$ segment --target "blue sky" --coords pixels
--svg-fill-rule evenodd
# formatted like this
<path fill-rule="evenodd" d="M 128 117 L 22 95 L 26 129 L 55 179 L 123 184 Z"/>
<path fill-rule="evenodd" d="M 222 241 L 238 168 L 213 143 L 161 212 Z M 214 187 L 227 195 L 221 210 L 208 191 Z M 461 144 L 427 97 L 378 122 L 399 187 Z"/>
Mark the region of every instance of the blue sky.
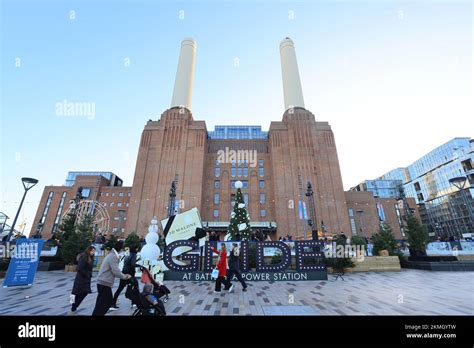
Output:
<path fill-rule="evenodd" d="M 266 130 L 272 120 L 280 120 L 284 111 L 278 43 L 286 36 L 292 37 L 295 43 L 306 108 L 315 113 L 316 120 L 330 122 L 335 134 L 345 189 L 363 180 L 376 177 L 395 167 L 407 165 L 430 150 L 456 136 L 472 136 L 473 123 L 472 20 L 473 14 L 471 1 L 223 1 L 172 2 L 168 1 L 43 1 L 1 0 L 1 165 L 0 210 L 13 218 L 22 194 L 20 176 L 33 176 L 41 181 L 29 194 L 19 221 L 26 221 L 29 231 L 44 185 L 62 185 L 69 170 L 113 171 L 131 186 L 140 135 L 147 120 L 157 118 L 170 104 L 181 39 L 192 36 L 198 43 L 193 100 L 193 118 L 205 120 L 210 131 L 216 124 L 260 124 Z M 95 117 L 68 117 L 56 115 L 56 103 L 64 101 L 95 103 Z"/>

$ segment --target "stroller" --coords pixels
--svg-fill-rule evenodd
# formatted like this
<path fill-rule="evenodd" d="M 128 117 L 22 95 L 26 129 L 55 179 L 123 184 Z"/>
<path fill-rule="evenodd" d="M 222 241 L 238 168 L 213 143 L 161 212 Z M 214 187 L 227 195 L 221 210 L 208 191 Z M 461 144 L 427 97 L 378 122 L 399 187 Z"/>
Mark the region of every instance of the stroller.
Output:
<path fill-rule="evenodd" d="M 132 315 L 133 316 L 138 316 L 161 315 L 166 315 L 166 311 L 162 302 L 160 299 L 157 299 L 157 303 L 154 305 L 147 300 L 144 295 L 140 293 L 138 281 L 134 278 L 130 278 L 125 295 L 126 298 L 130 300 L 132 304 L 136 305 L 136 309 Z"/>
<path fill-rule="evenodd" d="M 165 303 L 168 301 L 169 297 L 170 291 L 165 285 L 161 285 L 155 281 L 147 268 L 140 266 L 140 269 L 142 273 L 142 282 L 146 283 L 150 283 L 152 284 L 154 288 L 153 295 L 158 299 Z"/>

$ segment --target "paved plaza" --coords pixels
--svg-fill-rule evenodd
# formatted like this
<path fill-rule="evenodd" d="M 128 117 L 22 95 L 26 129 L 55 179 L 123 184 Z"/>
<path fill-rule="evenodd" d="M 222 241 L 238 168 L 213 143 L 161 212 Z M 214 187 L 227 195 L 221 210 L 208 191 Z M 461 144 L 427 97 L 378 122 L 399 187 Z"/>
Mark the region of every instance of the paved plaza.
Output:
<path fill-rule="evenodd" d="M 274 282 L 250 282 L 248 292 L 242 292 L 240 284 L 236 283 L 234 293 L 224 292 L 220 294 L 213 294 L 213 282 L 187 282 L 169 281 L 165 283 L 171 289 L 171 296 L 165 306 L 169 315 L 474 315 L 474 272 L 435 272 L 415 270 L 403 270 L 399 272 L 369 273 L 354 273 L 345 275 L 345 281 L 337 280 L 330 273 L 328 281 Z M 70 309 L 69 298 L 75 274 L 61 271 L 38 272 L 34 286 L 27 288 L 0 288 L 0 315 L 66 315 Z M 96 298 L 95 273 L 93 287 L 94 293 L 89 295 L 78 310 L 78 315 L 91 315 Z M 107 315 L 130 315 L 132 311 L 123 291 L 119 301 L 120 309 Z"/>

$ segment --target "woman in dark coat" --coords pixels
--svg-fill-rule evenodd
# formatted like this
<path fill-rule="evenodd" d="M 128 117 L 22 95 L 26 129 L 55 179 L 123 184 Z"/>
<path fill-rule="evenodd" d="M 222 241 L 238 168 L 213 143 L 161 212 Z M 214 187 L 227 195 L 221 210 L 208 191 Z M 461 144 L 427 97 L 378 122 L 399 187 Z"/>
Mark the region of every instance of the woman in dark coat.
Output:
<path fill-rule="evenodd" d="M 74 283 L 72 293 L 74 296 L 74 302 L 71 308 L 71 314 L 75 314 L 77 309 L 86 296 L 90 293 L 92 293 L 91 288 L 91 281 L 94 264 L 95 247 L 89 246 L 83 253 L 79 255 L 78 260 L 77 272 Z"/>

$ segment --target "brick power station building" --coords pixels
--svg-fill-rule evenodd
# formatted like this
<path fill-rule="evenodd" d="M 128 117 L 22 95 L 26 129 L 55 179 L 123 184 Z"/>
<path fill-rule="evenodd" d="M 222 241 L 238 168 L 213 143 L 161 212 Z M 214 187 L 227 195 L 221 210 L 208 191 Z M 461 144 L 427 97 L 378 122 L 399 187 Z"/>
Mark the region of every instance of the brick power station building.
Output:
<path fill-rule="evenodd" d="M 46 186 L 30 234 L 40 232 L 45 239 L 55 230 L 69 200 L 74 197 L 79 187 L 86 188 L 84 198 L 98 201 L 107 212 L 110 223 L 110 232 L 122 235 L 135 231 L 144 236 L 152 216 L 156 216 L 160 219 L 167 217 L 171 182 L 176 182 L 176 206 L 173 210 L 186 210 L 197 206 L 205 227 L 224 232 L 228 225 L 233 204 L 234 183 L 242 180 L 244 197 L 249 211 L 252 228 L 267 230 L 273 239 L 289 234 L 296 238 L 312 237 L 305 217 L 311 213 L 300 208 L 302 202 L 308 205 L 305 195 L 307 182 L 312 183 L 318 227 L 331 234 L 343 232 L 347 235 L 360 233 L 369 236 L 377 231 L 379 222 L 374 216 L 375 198 L 366 197 L 366 193 L 344 192 L 334 136 L 329 123 L 316 120 L 314 114 L 305 108 L 293 40 L 286 38 L 280 44 L 281 65 L 285 106 L 279 121 L 271 122 L 268 132 L 262 131 L 260 126 L 216 126 L 215 131 L 208 131 L 204 120 L 195 119 L 192 113 L 192 90 L 195 66 L 196 42 L 188 38 L 182 42 L 171 107 L 162 113 L 160 119 L 147 121 L 141 136 L 133 183 L 132 187 L 123 187 L 120 179 L 111 173 L 75 173 L 67 186 Z M 354 218 L 354 211 L 359 196 L 361 200 L 359 208 L 365 206 L 369 213 Z M 403 237 L 399 221 L 395 217 L 389 222 L 399 238 Z M 388 211 L 394 211 L 397 201 L 382 202 Z M 347 194 L 352 208 L 348 209 Z"/>

